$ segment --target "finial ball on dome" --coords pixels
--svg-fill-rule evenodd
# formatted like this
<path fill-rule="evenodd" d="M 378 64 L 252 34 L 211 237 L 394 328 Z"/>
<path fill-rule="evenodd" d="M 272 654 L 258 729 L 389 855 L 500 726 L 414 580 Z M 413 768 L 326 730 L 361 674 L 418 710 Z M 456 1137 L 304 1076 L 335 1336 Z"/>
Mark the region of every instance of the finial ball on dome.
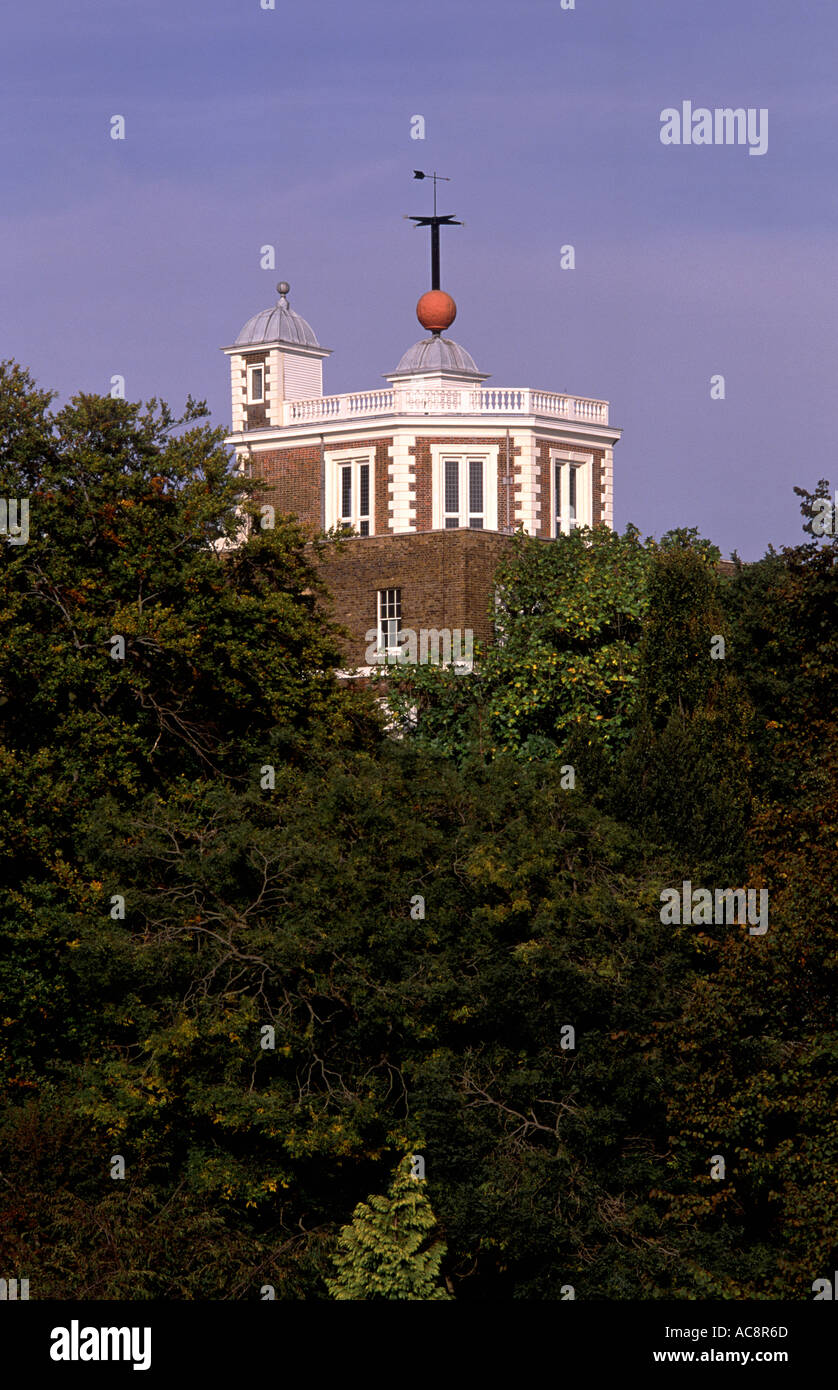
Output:
<path fill-rule="evenodd" d="M 431 290 L 422 295 L 417 304 L 416 311 L 418 320 L 423 327 L 432 333 L 440 334 L 452 324 L 456 316 L 457 310 L 456 303 L 450 295 L 440 290 Z"/>
<path fill-rule="evenodd" d="M 276 287 L 279 294 L 284 296 L 288 294 L 290 290 L 290 284 L 283 280 L 278 283 Z"/>

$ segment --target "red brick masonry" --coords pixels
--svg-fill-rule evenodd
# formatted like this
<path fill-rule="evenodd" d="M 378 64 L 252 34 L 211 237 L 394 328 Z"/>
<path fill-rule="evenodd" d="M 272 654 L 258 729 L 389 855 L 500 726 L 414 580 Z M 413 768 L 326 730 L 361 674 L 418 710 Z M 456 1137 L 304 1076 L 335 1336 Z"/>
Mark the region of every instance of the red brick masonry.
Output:
<path fill-rule="evenodd" d="M 378 589 L 401 588 L 403 629 L 471 629 L 478 640 L 491 640 L 492 628 L 488 613 L 494 573 L 512 539 L 510 535 L 466 529 L 352 538 L 325 551 L 320 572 L 333 597 L 331 613 L 352 634 L 345 647 L 348 666 L 365 666 L 366 632 L 376 627 Z"/>
<path fill-rule="evenodd" d="M 401 588 L 402 626 L 418 633 L 423 629 L 472 630 L 476 639 L 486 642 L 492 639 L 492 625 L 488 614 L 495 572 L 512 540 L 510 534 L 463 529 L 351 538 L 325 549 L 319 572 L 332 596 L 328 606 L 331 616 L 350 632 L 344 646 L 347 666 L 366 666 L 366 632 L 377 625 L 377 590 L 388 588 Z M 733 563 L 721 560 L 717 570 L 726 577 L 736 571 Z"/>

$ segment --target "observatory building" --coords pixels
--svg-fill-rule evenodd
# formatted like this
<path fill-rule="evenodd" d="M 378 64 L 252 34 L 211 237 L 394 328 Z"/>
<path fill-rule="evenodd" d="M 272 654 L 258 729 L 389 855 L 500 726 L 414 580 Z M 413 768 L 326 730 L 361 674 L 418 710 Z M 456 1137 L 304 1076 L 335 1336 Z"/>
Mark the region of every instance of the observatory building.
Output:
<path fill-rule="evenodd" d="M 492 636 L 488 612 L 494 572 L 516 529 L 547 541 L 577 525 L 613 524 L 613 450 L 622 432 L 610 425 L 608 401 L 526 386 L 495 386 L 466 349 L 448 335 L 457 311 L 453 298 L 439 288 L 439 228 L 454 219 L 435 215 L 413 220 L 432 229 L 432 287 L 418 301 L 415 313 L 426 334 L 409 347 L 378 388 L 324 396 L 323 363 L 331 351 L 321 346 L 311 325 L 289 304 L 290 285 L 279 282 L 277 303 L 249 318 L 233 344 L 223 349 L 230 361 L 232 432 L 228 438 L 243 470 L 264 482 L 264 501 L 315 530 L 350 527 L 353 537 L 323 561 L 323 576 L 332 594 L 334 617 L 348 629 L 347 666 L 365 668 L 369 631 L 375 628 L 381 651 L 394 652 L 402 629 L 471 630 L 482 640 Z"/>

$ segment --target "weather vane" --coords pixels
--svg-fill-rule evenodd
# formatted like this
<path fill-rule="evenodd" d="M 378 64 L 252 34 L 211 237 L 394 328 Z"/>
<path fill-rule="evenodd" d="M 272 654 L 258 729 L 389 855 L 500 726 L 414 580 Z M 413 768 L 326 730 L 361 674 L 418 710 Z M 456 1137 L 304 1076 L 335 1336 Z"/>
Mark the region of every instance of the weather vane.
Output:
<path fill-rule="evenodd" d="M 465 225 L 450 215 L 437 215 L 437 181 L 451 181 L 447 177 L 436 174 L 427 174 L 421 171 L 413 170 L 414 179 L 433 178 L 434 188 L 434 210 L 432 216 L 411 216 L 408 220 L 413 220 L 417 226 L 429 226 L 431 230 L 431 290 L 440 290 L 440 254 L 439 229 L 441 225 Z"/>

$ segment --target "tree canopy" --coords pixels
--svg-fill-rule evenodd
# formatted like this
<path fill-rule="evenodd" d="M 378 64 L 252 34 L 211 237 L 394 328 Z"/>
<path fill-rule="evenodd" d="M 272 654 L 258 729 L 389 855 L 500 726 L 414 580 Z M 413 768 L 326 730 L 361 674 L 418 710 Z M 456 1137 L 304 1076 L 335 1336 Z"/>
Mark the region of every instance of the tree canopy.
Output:
<path fill-rule="evenodd" d="M 804 1298 L 836 1262 L 836 910 L 835 627 L 838 541 L 816 535 L 723 577 L 712 545 L 686 528 L 654 541 L 597 528 L 548 543 L 519 539 L 497 577 L 498 643 L 478 655 L 473 675 L 397 670 L 388 697 L 416 715 L 392 738 L 371 693 L 339 684 L 340 637 L 326 616 L 315 541 L 290 517 L 245 531 L 255 500 L 196 402 L 176 420 L 167 408 L 81 395 L 60 410 L 16 363 L 0 365 L 0 496 L 29 500 L 29 540 L 0 546 L 0 757 L 6 797 L 0 831 L 0 1071 L 7 1101 L 0 1126 L 0 1239 L 5 1268 L 25 1270 L 37 1298 L 255 1298 L 267 1284 L 282 1299 L 508 1299 Z M 695 886 L 768 888 L 770 928 L 661 922 L 661 891 L 688 880 Z M 808 526 L 827 484 L 800 497 Z"/>

